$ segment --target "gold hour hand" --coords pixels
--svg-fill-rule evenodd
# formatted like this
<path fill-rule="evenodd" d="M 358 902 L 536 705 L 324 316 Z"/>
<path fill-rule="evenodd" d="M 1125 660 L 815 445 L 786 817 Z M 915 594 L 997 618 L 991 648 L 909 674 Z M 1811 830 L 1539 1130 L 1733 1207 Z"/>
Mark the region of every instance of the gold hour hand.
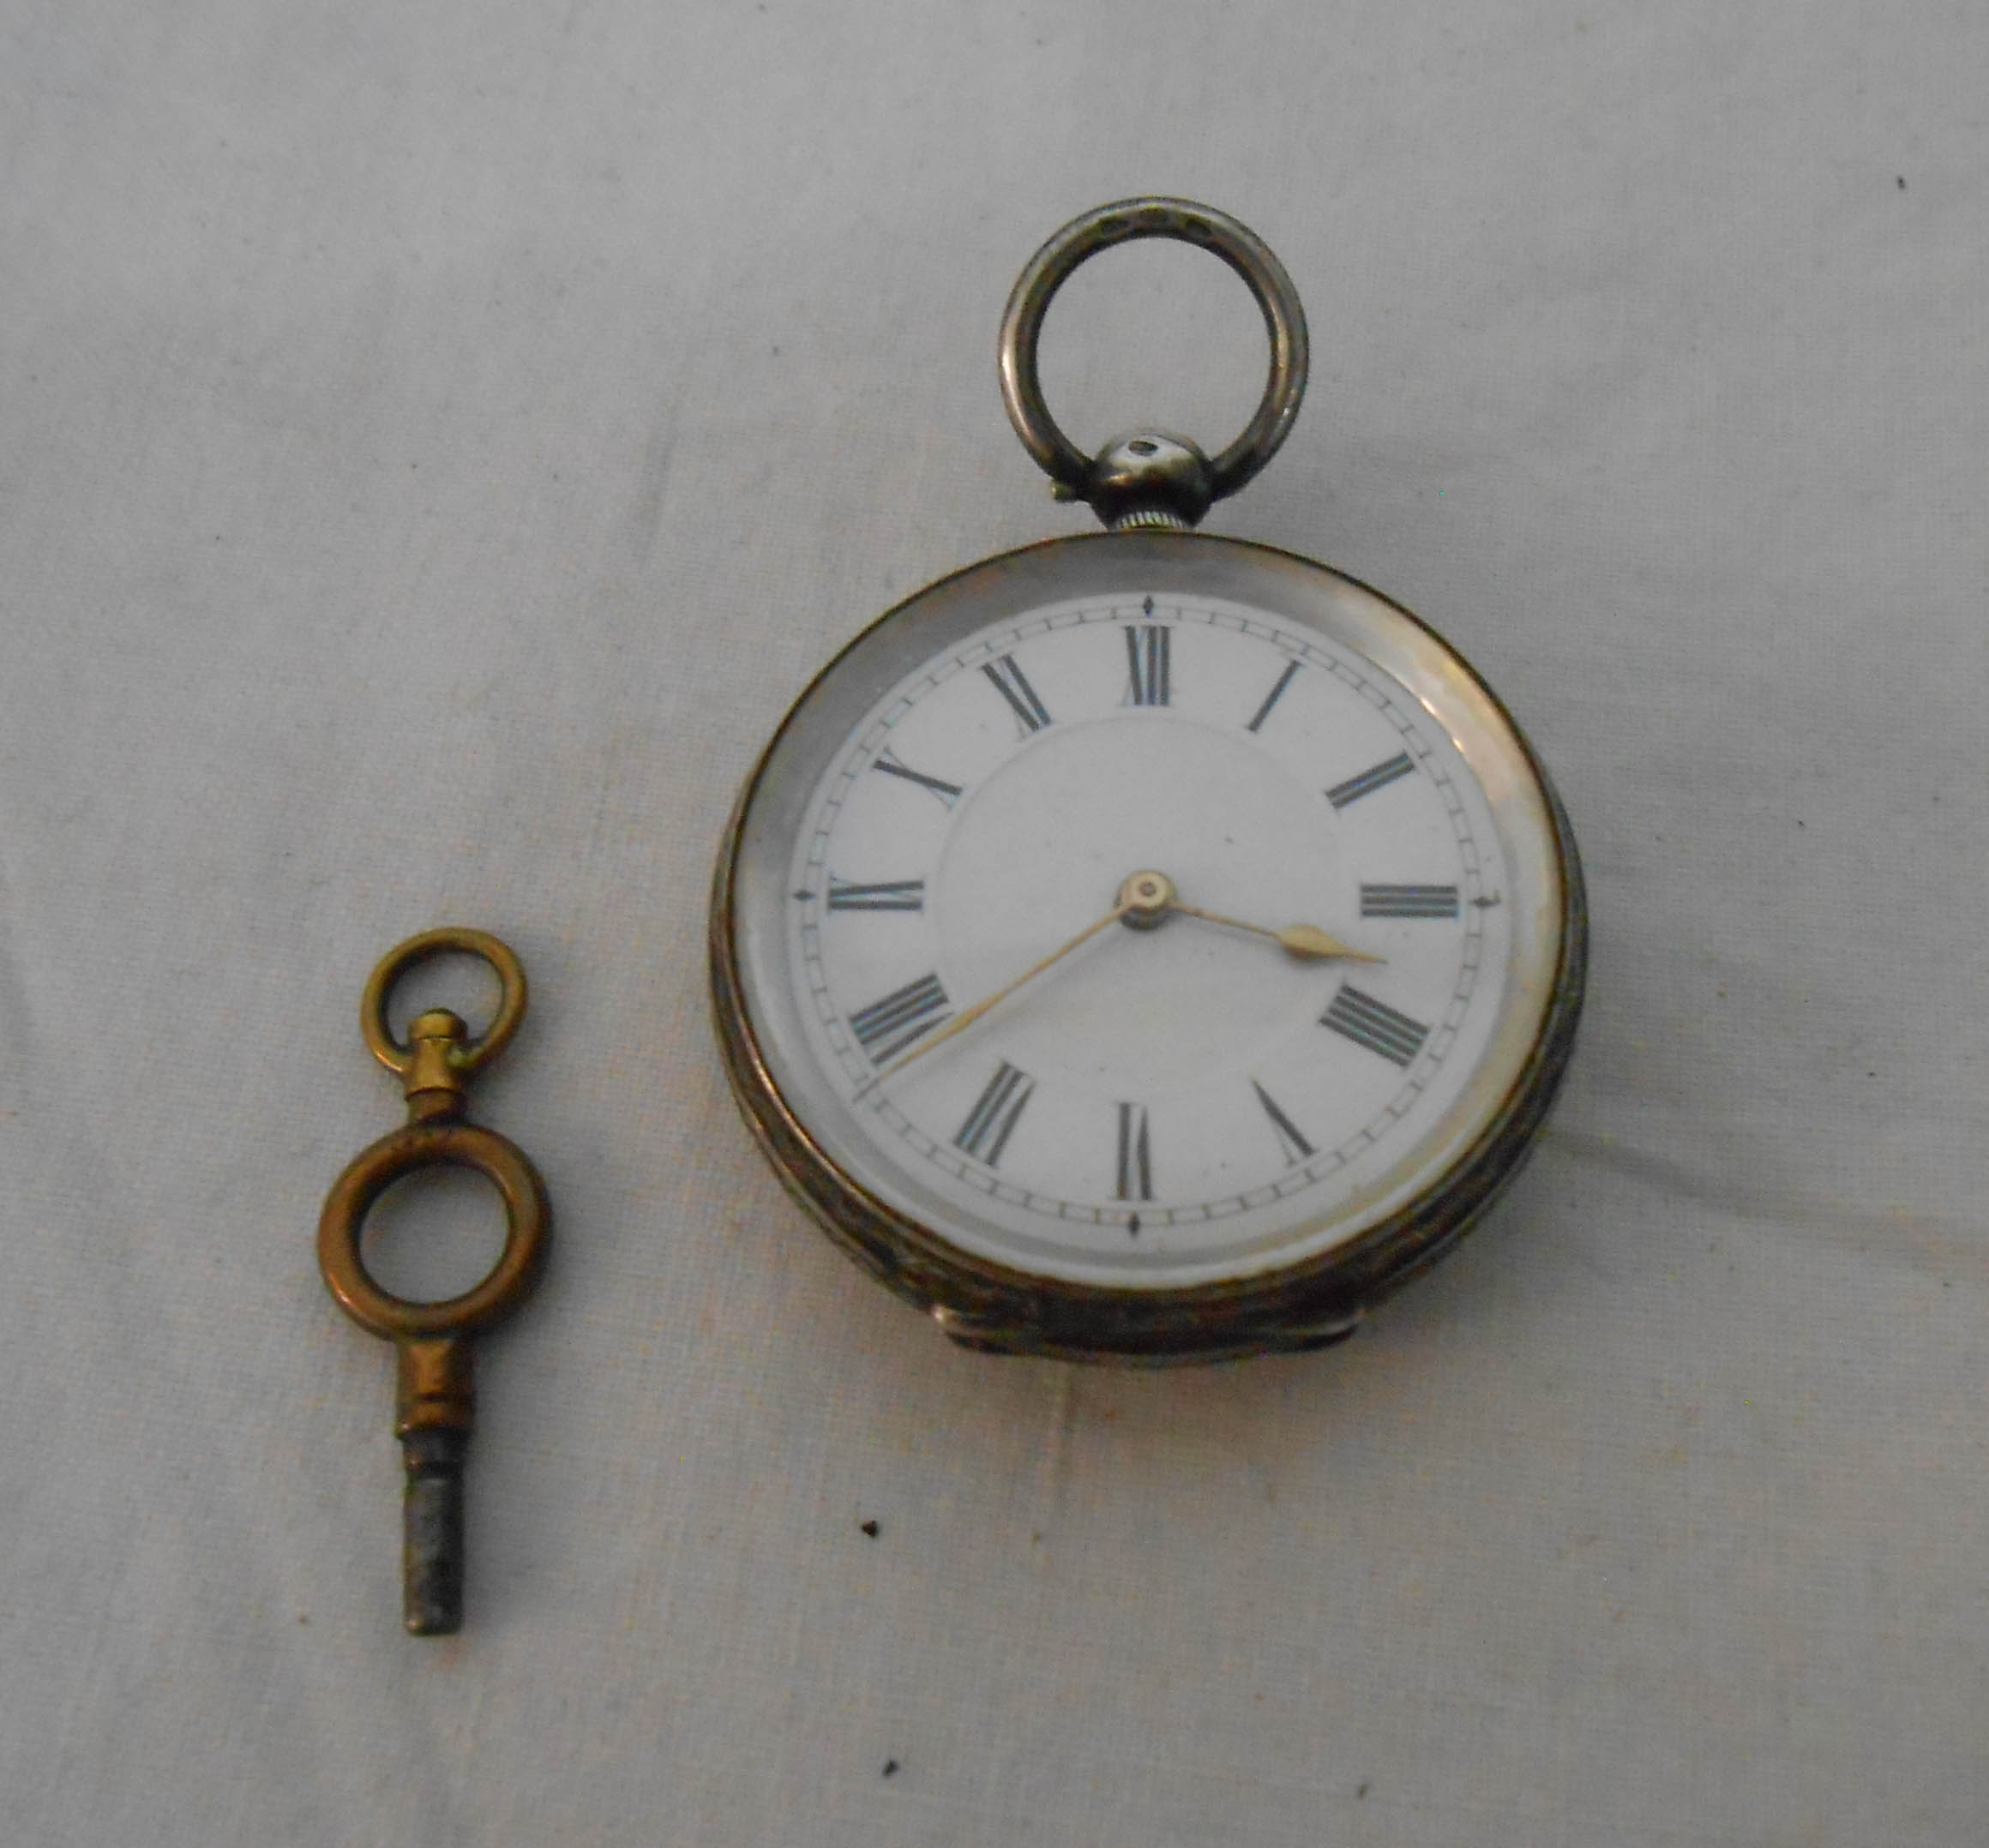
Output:
<path fill-rule="evenodd" d="M 1383 957 L 1356 949 L 1316 926 L 1301 923 L 1278 930 L 1217 914 L 1175 900 L 1172 909 L 1211 922 L 1270 938 L 1294 957 L 1303 960 L 1335 958 L 1378 963 L 1385 961 Z"/>

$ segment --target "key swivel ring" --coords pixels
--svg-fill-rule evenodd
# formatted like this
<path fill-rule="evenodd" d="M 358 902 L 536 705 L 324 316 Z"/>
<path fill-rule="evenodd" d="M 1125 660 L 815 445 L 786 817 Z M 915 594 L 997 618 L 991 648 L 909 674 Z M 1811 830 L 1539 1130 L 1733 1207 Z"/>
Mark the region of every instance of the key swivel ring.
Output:
<path fill-rule="evenodd" d="M 1108 526 L 1193 527 L 1215 501 L 1235 493 L 1267 464 L 1287 436 L 1304 393 L 1309 363 L 1308 337 L 1301 303 L 1290 276 L 1269 247 L 1240 221 L 1220 211 L 1184 199 L 1148 196 L 1123 200 L 1096 208 L 1064 225 L 1037 251 L 1013 286 L 998 339 L 1001 389 L 1011 423 L 1031 455 L 1052 479 L 1058 499 L 1085 499 Z M 1038 375 L 1037 345 L 1052 297 L 1080 265 L 1105 249 L 1149 237 L 1188 242 L 1219 257 L 1244 281 L 1263 314 L 1270 344 L 1270 369 L 1265 393 L 1246 429 L 1211 460 L 1192 441 L 1155 429 L 1114 439 L 1096 458 L 1086 458 L 1060 428 L 1048 408 Z"/>
<path fill-rule="evenodd" d="M 480 1038 L 450 1044 L 441 1063 L 447 1070 L 466 1076 L 481 1068 L 509 1044 L 524 1017 L 529 993 L 520 960 L 505 943 L 488 933 L 463 927 L 447 926 L 418 934 L 396 946 L 376 966 L 364 987 L 360 1006 L 361 1028 L 369 1048 L 383 1066 L 406 1078 L 411 1068 L 423 1063 L 424 1038 L 430 1045 L 445 1035 L 423 1035 L 418 1020 L 406 1046 L 394 1041 L 386 1016 L 392 989 L 406 974 L 422 963 L 445 954 L 461 953 L 484 960 L 498 975 L 502 993 L 497 1013 Z M 457 1022 L 459 1035 L 467 1031 Z"/>

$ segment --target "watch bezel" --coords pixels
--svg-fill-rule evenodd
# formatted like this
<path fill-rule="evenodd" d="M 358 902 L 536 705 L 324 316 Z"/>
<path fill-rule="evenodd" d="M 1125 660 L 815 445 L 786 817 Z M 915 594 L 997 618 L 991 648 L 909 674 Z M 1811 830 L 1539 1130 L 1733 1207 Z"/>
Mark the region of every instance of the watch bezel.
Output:
<path fill-rule="evenodd" d="M 1332 567 L 1275 548 L 1200 533 L 1139 532 L 1058 538 L 987 559 L 929 585 L 876 619 L 826 663 L 790 707 L 748 777 L 720 846 L 709 940 L 714 1018 L 734 1097 L 788 1190 L 840 1245 L 964 1344 L 1000 1352 L 1156 1363 L 1320 1346 L 1349 1333 L 1364 1311 L 1456 1243 L 1517 1171 L 1553 1096 L 1572 1046 L 1586 970 L 1586 916 L 1579 861 L 1567 818 L 1527 736 L 1470 664 L 1409 610 Z M 1487 789 L 1490 801 L 1535 807 L 1546 843 L 1533 909 L 1552 947 L 1553 979 L 1522 1028 L 1530 1037 L 1505 1089 L 1480 1116 L 1483 1127 L 1408 1205 L 1322 1253 L 1241 1277 L 1174 1287 L 1121 1287 L 1062 1280 L 973 1254 L 878 1196 L 840 1165 L 781 1088 L 754 1019 L 738 918 L 742 864 L 749 853 L 784 855 L 820 765 L 783 762 L 802 743 L 822 755 L 845 739 L 851 691 L 825 710 L 824 692 L 854 651 L 869 652 L 862 687 L 886 687 L 976 627 L 1042 603 L 1123 589 L 1136 580 L 1163 592 L 1236 598 L 1343 643 L 1400 681 L 1440 723 L 1485 734 L 1474 768 L 1523 766 L 1523 789 Z"/>

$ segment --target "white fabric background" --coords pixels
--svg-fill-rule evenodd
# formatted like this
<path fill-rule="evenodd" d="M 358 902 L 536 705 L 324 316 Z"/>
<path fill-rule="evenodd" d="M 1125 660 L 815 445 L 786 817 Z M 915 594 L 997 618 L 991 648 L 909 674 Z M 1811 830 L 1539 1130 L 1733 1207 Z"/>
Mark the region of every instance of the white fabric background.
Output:
<path fill-rule="evenodd" d="M 1989 15 L 1975 3 L 1577 0 L 943 4 L 729 0 L 3 0 L 0 55 L 0 1836 L 25 1844 L 1391 1845 L 1963 1845 L 1989 1815 L 1985 946 Z M 1339 1351 L 1211 1371 L 1131 1375 L 963 1355 L 841 1259 L 786 1203 L 735 1119 L 708 1035 L 701 935 L 710 857 L 738 779 L 805 677 L 875 611 L 947 569 L 1085 520 L 1051 504 L 1001 417 L 992 339 L 1013 275 L 1064 219 L 1133 191 L 1180 191 L 1238 213 L 1284 257 L 1311 315 L 1313 388 L 1284 455 L 1210 527 L 1325 556 L 1419 609 L 1492 678 L 1553 766 L 1585 848 L 1596 929 L 1591 1005 L 1561 1111 L 1522 1183 L 1465 1250 Z M 442 920 L 499 931 L 532 970 L 535 1012 L 475 1106 L 546 1172 L 561 1240 L 541 1297 L 481 1353 L 468 1630 L 442 1643 L 400 1635 L 391 1355 L 334 1313 L 311 1257 L 325 1188 L 400 1108 L 355 1034 L 359 985 L 392 942 Z M 1257 391 L 1262 333 L 1239 285 L 1205 257 L 1145 245 L 1085 270 L 1050 321 L 1048 383 L 1080 440 L 1154 420 L 1225 441 Z"/>

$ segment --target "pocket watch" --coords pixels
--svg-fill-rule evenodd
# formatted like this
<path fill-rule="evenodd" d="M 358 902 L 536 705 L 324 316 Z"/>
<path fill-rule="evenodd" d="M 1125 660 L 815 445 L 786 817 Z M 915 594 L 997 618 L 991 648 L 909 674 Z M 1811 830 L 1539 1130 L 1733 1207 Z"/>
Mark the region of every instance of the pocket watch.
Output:
<path fill-rule="evenodd" d="M 1146 197 L 1101 207 L 1057 231 L 1021 273 L 1001 330 L 1001 381 L 1012 423 L 1062 498 L 1086 500 L 1109 530 L 992 556 L 924 589 L 875 620 L 825 667 L 791 707 L 747 781 L 718 854 L 709 943 L 716 1028 L 736 1099 L 786 1188 L 840 1246 L 964 1345 L 995 1352 L 1152 1364 L 1325 1346 L 1456 1242 L 1514 1174 L 1542 1123 L 1571 1052 L 1583 993 L 1586 933 L 1582 876 L 1568 820 L 1527 738 L 1480 676 L 1427 626 L 1374 590 L 1306 557 L 1192 530 L 1267 462 L 1289 431 L 1307 378 L 1306 324 L 1291 279 L 1265 244 L 1230 216 L 1186 201 Z M 1055 424 L 1039 387 L 1037 338 L 1055 291 L 1093 253 L 1133 238 L 1186 240 L 1226 261 L 1257 299 L 1271 339 L 1270 381 L 1248 428 L 1213 459 L 1181 436 L 1141 429 L 1085 458 Z"/>

